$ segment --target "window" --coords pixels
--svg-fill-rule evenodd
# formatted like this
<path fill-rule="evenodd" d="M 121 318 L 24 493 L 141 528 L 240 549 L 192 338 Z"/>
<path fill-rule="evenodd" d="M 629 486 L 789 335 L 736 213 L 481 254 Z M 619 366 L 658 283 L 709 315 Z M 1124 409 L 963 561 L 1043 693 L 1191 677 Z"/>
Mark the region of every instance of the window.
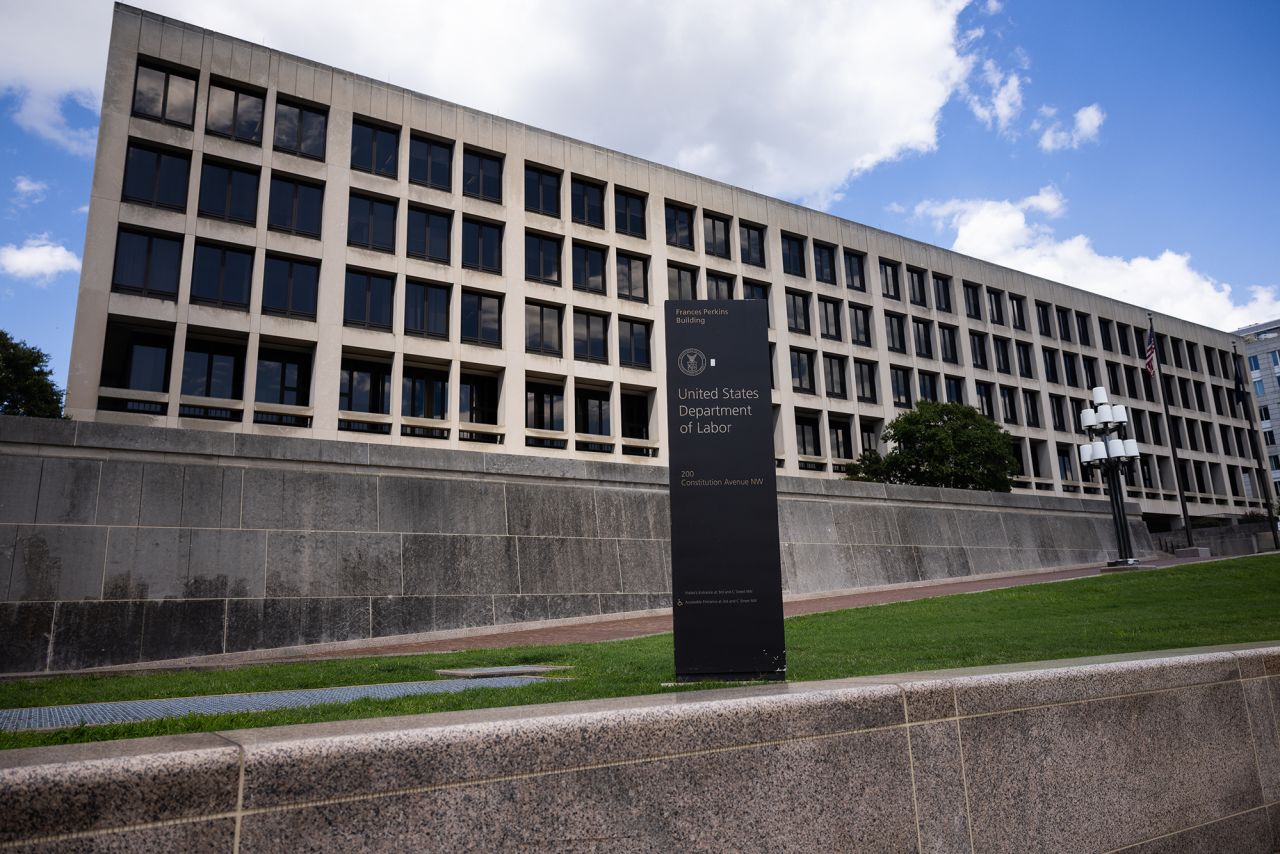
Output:
<path fill-rule="evenodd" d="M 384 252 L 395 252 L 396 206 L 395 202 L 352 193 L 349 197 L 348 230 L 348 244 Z"/>
<path fill-rule="evenodd" d="M 975 389 L 978 405 L 979 413 L 995 421 L 995 415 L 993 393 L 993 388 L 991 383 L 983 382 L 975 382 Z"/>
<path fill-rule="evenodd" d="M 992 341 L 995 358 L 996 370 L 1001 373 L 1008 374 L 1012 372 L 1010 355 L 1009 340 L 1001 337 L 993 337 Z"/>
<path fill-rule="evenodd" d="M 832 458 L 839 460 L 850 460 L 854 458 L 851 423 L 850 419 L 829 415 L 828 422 L 829 447 Z"/>
<path fill-rule="evenodd" d="M 703 213 L 704 233 L 704 251 L 709 255 L 727 259 L 731 257 L 730 242 L 730 222 L 728 218 L 705 212 Z"/>
<path fill-rule="evenodd" d="M 346 274 L 344 308 L 344 325 L 359 326 L 390 330 L 392 323 L 392 310 L 394 287 L 394 279 L 390 276 L 380 275 L 349 269 Z"/>
<path fill-rule="evenodd" d="M 918 373 L 919 387 L 919 399 L 934 402 L 938 402 L 938 375 L 934 373 L 922 371 Z"/>
<path fill-rule="evenodd" d="M 814 352 L 792 348 L 790 351 L 791 371 L 794 391 L 810 394 L 815 394 L 814 363 Z"/>
<path fill-rule="evenodd" d="M 1263 405 L 1259 407 L 1259 421 L 1270 421 L 1269 405 Z"/>
<path fill-rule="evenodd" d="M 468 149 L 464 151 L 463 172 L 463 195 L 475 198 L 501 203 L 502 199 L 502 158 Z"/>
<path fill-rule="evenodd" d="M 1256 372 L 1260 371 L 1260 361 L 1257 354 L 1247 355 L 1247 361 L 1248 367 L 1251 372 Z"/>
<path fill-rule="evenodd" d="M 824 354 L 822 358 L 825 388 L 827 397 L 843 399 L 848 398 L 847 383 L 847 361 L 845 357 L 836 355 Z"/>
<path fill-rule="evenodd" d="M 939 311 L 949 313 L 953 312 L 951 292 L 951 280 L 947 277 L 934 274 L 933 279 L 935 308 Z"/>
<path fill-rule="evenodd" d="M 616 252 L 617 297 L 643 302 L 647 302 L 647 268 L 648 262 L 646 258 L 631 255 L 621 252 Z"/>
<path fill-rule="evenodd" d="M 615 188 L 615 230 L 619 233 L 642 238 L 646 237 L 645 216 L 645 197 L 640 195 Z"/>
<path fill-rule="evenodd" d="M 665 209 L 666 241 L 668 245 L 692 250 L 694 246 L 693 239 L 693 223 L 694 211 L 687 207 L 669 202 L 666 202 Z"/>
<path fill-rule="evenodd" d="M 1130 327 L 1125 324 L 1117 324 L 1117 337 L 1121 353 L 1126 356 L 1131 355 L 1131 348 Z"/>
<path fill-rule="evenodd" d="M 1114 352 L 1112 333 L 1112 321 L 1104 318 L 1098 318 L 1099 338 L 1103 349 L 1109 352 Z"/>
<path fill-rule="evenodd" d="M 273 142 L 274 149 L 318 160 L 324 160 L 326 151 L 327 123 L 327 113 L 319 109 L 278 100 L 276 106 Z"/>
<path fill-rule="evenodd" d="M 407 251 L 408 256 L 421 258 L 446 264 L 450 262 L 451 223 L 452 213 L 410 206 L 408 210 Z"/>
<path fill-rule="evenodd" d="M 401 415 L 417 418 L 443 419 L 447 417 L 448 386 L 448 375 L 446 371 L 415 367 L 406 365 L 403 372 L 401 402 Z"/>
<path fill-rule="evenodd" d="M 855 359 L 854 366 L 857 397 L 859 402 L 876 403 L 878 399 L 876 374 L 877 370 L 875 363 Z"/>
<path fill-rule="evenodd" d="M 886 348 L 892 352 L 907 353 L 907 348 L 905 329 L 905 318 L 901 315 L 885 313 L 886 335 Z"/>
<path fill-rule="evenodd" d="M 260 403 L 300 406 L 309 406 L 309 391 L 311 382 L 312 356 L 307 352 L 264 348 L 259 349 L 256 375 L 255 400 Z"/>
<path fill-rule="evenodd" d="M 849 289 L 866 292 L 866 287 L 864 268 L 864 255 L 848 250 L 844 250 L 844 257 L 846 285 Z"/>
<path fill-rule="evenodd" d="M 841 317 L 841 302 L 820 297 L 818 301 L 820 318 L 820 330 L 822 337 L 834 340 L 842 340 Z"/>
<path fill-rule="evenodd" d="M 525 171 L 525 210 L 556 218 L 560 218 L 560 195 L 561 177 L 559 173 L 526 164 Z"/>
<path fill-rule="evenodd" d="M 527 303 L 525 307 L 525 324 L 526 352 L 558 356 L 562 355 L 561 329 L 562 309 L 557 306 Z"/>
<path fill-rule="evenodd" d="M 806 335 L 811 334 L 809 311 L 809 302 L 808 295 L 802 292 L 787 290 L 785 294 L 788 327 L 790 331 Z"/>
<path fill-rule="evenodd" d="M 1082 357 L 1082 364 L 1086 383 L 1085 387 L 1091 389 L 1100 385 L 1097 372 L 1097 360 L 1091 357 Z M 1180 382 L 1186 383 L 1185 379 Z"/>
<path fill-rule="evenodd" d="M 1090 326 L 1091 316 L 1077 311 L 1075 314 L 1077 326 L 1078 338 L 1080 345 L 1085 346 L 1092 346 Z M 1175 347 L 1175 356 L 1178 350 Z"/>
<path fill-rule="evenodd" d="M 1067 308 L 1057 307 L 1055 309 L 1057 321 L 1057 326 L 1058 334 L 1061 340 L 1068 342 L 1072 341 L 1071 326 L 1071 313 Z"/>
<path fill-rule="evenodd" d="M 316 316 L 317 291 L 319 267 L 318 263 L 268 255 L 265 262 L 263 284 L 262 309 L 264 313 L 312 319 Z"/>
<path fill-rule="evenodd" d="M 448 334 L 450 290 L 448 286 L 408 280 L 405 289 L 405 303 L 404 326 L 406 334 L 422 335 L 428 337 L 447 338 Z"/>
<path fill-rule="evenodd" d="M 941 355 L 942 361 L 954 364 L 959 364 L 959 359 L 957 341 L 957 327 L 939 324 L 939 334 Z"/>
<path fill-rule="evenodd" d="M 961 403 L 965 403 L 964 382 L 963 378 L 948 375 L 944 379 L 944 383 L 946 398 L 947 402 Z"/>
<path fill-rule="evenodd" d="M 784 273 L 795 276 L 802 277 L 806 276 L 805 261 L 805 238 L 784 233 L 781 235 L 782 251 L 782 263 Z"/>
<path fill-rule="evenodd" d="M 122 198 L 127 201 L 182 211 L 186 210 L 188 194 L 190 155 L 174 153 L 150 148 L 131 142 L 128 147 L 124 177 Z"/>
<path fill-rule="evenodd" d="M 1034 379 L 1033 359 L 1032 348 L 1030 344 L 1019 340 L 1015 345 L 1017 356 L 1019 375 L 1024 378 Z"/>
<path fill-rule="evenodd" d="M 339 409 L 343 411 L 377 414 L 389 414 L 391 378 L 390 366 L 386 364 L 365 362 L 344 357 L 341 362 L 340 381 Z"/>
<path fill-rule="evenodd" d="M 765 227 L 745 223 L 740 221 L 739 228 L 740 250 L 743 263 L 759 267 L 766 267 L 764 244 Z"/>
<path fill-rule="evenodd" d="M 851 303 L 849 306 L 851 323 L 852 343 L 868 347 L 872 347 L 872 335 L 871 308 Z"/>
<path fill-rule="evenodd" d="M 608 363 L 607 334 L 609 317 L 605 315 L 575 310 L 573 315 L 574 335 L 574 357 L 578 360 Z"/>
<path fill-rule="evenodd" d="M 527 280 L 558 286 L 561 282 L 560 264 L 561 246 L 559 238 L 526 231 L 525 236 L 525 276 Z"/>
<path fill-rule="evenodd" d="M 795 422 L 797 442 L 797 452 L 800 456 L 817 457 L 822 456 L 822 449 L 820 439 L 820 422 L 817 413 L 810 414 L 797 412 L 795 416 Z"/>
<path fill-rule="evenodd" d="M 880 271 L 883 297 L 896 300 L 901 300 L 898 264 L 892 261 L 880 260 Z"/>
<path fill-rule="evenodd" d="M 1008 297 L 1010 310 L 1011 322 L 1014 329 L 1024 331 L 1027 329 L 1026 306 L 1025 298 L 1021 296 L 1009 293 Z"/>
<path fill-rule="evenodd" d="M 962 287 L 965 304 L 966 316 L 973 319 L 982 320 L 982 311 L 980 290 L 980 286 L 969 282 L 963 282 Z"/>
<path fill-rule="evenodd" d="M 273 174 L 271 179 L 268 209 L 268 227 L 272 229 L 317 238 L 321 236 L 321 227 L 324 190 L 323 186 Z"/>
<path fill-rule="evenodd" d="M 529 382 L 526 385 L 526 426 L 531 429 L 551 431 L 563 431 L 563 417 L 564 391 L 562 386 Z"/>
<path fill-rule="evenodd" d="M 1065 352 L 1062 355 L 1063 367 L 1063 377 L 1066 384 L 1075 387 L 1080 387 L 1079 378 L 1078 374 L 1076 356 L 1071 353 Z"/>
<path fill-rule="evenodd" d="M 166 330 L 162 335 L 158 330 L 129 327 L 112 320 L 108 324 L 102 362 L 101 386 L 139 391 L 168 392 L 172 349 L 172 329 Z M 164 404 L 155 404 L 155 414 L 164 414 Z"/>
<path fill-rule="evenodd" d="M 610 418 L 610 394 L 608 390 L 591 388 L 575 387 L 575 430 L 579 433 L 608 436 L 611 431 Z"/>
<path fill-rule="evenodd" d="M 239 400 L 243 397 L 244 345 L 188 339 L 183 361 L 182 395 Z"/>
<path fill-rule="evenodd" d="M 1042 348 L 1042 353 L 1044 365 L 1045 381 L 1053 383 L 1059 383 L 1058 358 L 1058 354 L 1056 350 L 1048 348 Z"/>
<path fill-rule="evenodd" d="M 971 356 L 972 365 L 976 368 L 985 370 L 989 369 L 987 346 L 987 337 L 984 333 L 970 332 Z"/>
<path fill-rule="evenodd" d="M 618 321 L 619 359 L 620 364 L 634 367 L 649 368 L 651 363 L 650 358 L 650 326 L 647 322 L 620 317 Z"/>
<path fill-rule="evenodd" d="M 256 221 L 258 186 L 258 171 L 250 169 L 236 167 L 206 160 L 203 164 L 198 209 L 201 216 L 228 220 L 253 225 Z"/>
<path fill-rule="evenodd" d="M 177 295 L 182 253 L 182 240 L 180 236 L 126 230 L 122 229 L 118 234 L 112 282 L 112 290 L 165 299 L 176 299 Z"/>
<path fill-rule="evenodd" d="M 697 269 L 668 264 L 668 298 L 674 300 L 697 300 L 696 283 Z"/>
<path fill-rule="evenodd" d="M 988 302 L 989 318 L 991 323 L 998 325 L 1005 325 L 1004 306 L 1004 292 L 989 288 L 986 290 Z"/>
<path fill-rule="evenodd" d="M 465 268 L 500 274 L 502 270 L 502 225 L 464 218 L 463 223 L 463 247 L 462 264 Z"/>
<path fill-rule="evenodd" d="M 907 272 L 909 289 L 909 299 L 914 304 L 922 306 L 927 306 L 927 296 L 925 282 L 925 274 L 923 270 L 908 268 Z"/>
<path fill-rule="evenodd" d="M 1043 336 L 1052 338 L 1053 336 L 1051 317 L 1051 308 L 1048 304 L 1038 301 L 1035 303 L 1039 333 Z"/>
<path fill-rule="evenodd" d="M 206 133 L 254 144 L 261 144 L 264 110 L 264 100 L 261 95 L 247 92 L 212 83 L 209 85 Z"/>
<path fill-rule="evenodd" d="M 462 373 L 459 378 L 459 420 L 464 423 L 496 424 L 499 392 L 498 379 L 494 376 Z"/>
<path fill-rule="evenodd" d="M 410 182 L 446 191 L 451 191 L 452 160 L 453 143 L 433 139 L 411 134 L 409 149 L 409 178 Z"/>
<path fill-rule="evenodd" d="M 196 83 L 196 74 L 192 72 L 169 71 L 146 65 L 139 64 L 136 73 L 132 112 L 136 115 L 190 128 L 193 124 Z"/>
<path fill-rule="evenodd" d="M 647 440 L 649 436 L 648 426 L 649 414 L 648 395 L 643 393 L 633 393 L 623 392 L 620 397 L 621 402 L 622 420 L 621 430 L 624 438 Z"/>
<path fill-rule="evenodd" d="M 572 220 L 576 222 L 599 228 L 604 228 L 604 185 L 577 178 L 571 180 Z"/>
<path fill-rule="evenodd" d="M 707 297 L 711 300 L 732 300 L 734 296 L 734 277 L 716 273 L 707 272 Z"/>
<path fill-rule="evenodd" d="M 1005 423 L 1012 424 L 1018 424 L 1017 397 L 1017 390 L 1011 387 L 1001 385 L 999 388 L 1002 418 Z"/>
<path fill-rule="evenodd" d="M 191 301 L 241 309 L 248 309 L 253 259 L 253 251 L 217 245 L 198 243 L 195 248 L 191 286 Z"/>
<path fill-rule="evenodd" d="M 358 119 L 353 121 L 352 134 L 351 167 L 358 170 L 393 178 L 398 174 L 398 130 L 376 125 Z"/>
<path fill-rule="evenodd" d="M 911 377 L 911 369 L 891 365 L 890 372 L 892 398 L 894 406 L 900 408 L 910 408 L 912 404 Z"/>
<path fill-rule="evenodd" d="M 1065 402 L 1065 398 L 1059 395 L 1054 395 L 1050 394 L 1049 400 L 1052 428 L 1057 431 L 1066 431 Z M 1137 422 L 1135 418 L 1135 427 L 1137 426 Z"/>
<path fill-rule="evenodd" d="M 744 278 L 743 283 L 743 300 L 761 300 L 765 302 L 766 306 L 766 310 L 770 327 L 772 322 L 771 311 L 769 304 L 769 287 L 768 283 L 749 280 Z"/>
<path fill-rule="evenodd" d="M 604 272 L 607 250 L 600 247 L 574 242 L 572 247 L 573 281 L 573 289 L 602 294 L 606 292 Z"/>
<path fill-rule="evenodd" d="M 919 319 L 913 319 L 912 322 L 915 353 L 917 357 L 933 359 L 934 355 L 933 345 L 932 325 L 930 321 Z"/>
<path fill-rule="evenodd" d="M 859 420 L 859 427 L 860 447 L 865 451 L 879 448 L 878 434 L 879 432 L 880 422 L 873 422 L 864 418 Z"/>
<path fill-rule="evenodd" d="M 814 241 L 813 245 L 814 263 L 814 274 L 816 279 L 821 282 L 833 285 L 837 284 L 835 265 L 835 247 Z"/>
<path fill-rule="evenodd" d="M 462 293 L 461 316 L 461 337 L 463 341 L 494 346 L 501 346 L 501 296 L 465 290 Z"/>

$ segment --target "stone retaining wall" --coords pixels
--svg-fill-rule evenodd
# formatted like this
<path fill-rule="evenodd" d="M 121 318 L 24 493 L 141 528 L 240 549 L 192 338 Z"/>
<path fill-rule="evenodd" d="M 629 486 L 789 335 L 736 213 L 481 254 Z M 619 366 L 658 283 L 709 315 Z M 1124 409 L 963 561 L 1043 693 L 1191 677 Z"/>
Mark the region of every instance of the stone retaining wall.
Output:
<path fill-rule="evenodd" d="M 0 639 L 0 672 L 66 670 L 199 655 L 671 607 L 666 468 L 376 444 L 0 417 Z M 1115 546 L 1107 502 L 1033 494 L 999 494 L 866 484 L 815 478 L 780 478 L 778 492 L 784 583 L 788 593 L 806 593 L 1102 561 Z M 1150 553 L 1150 539 L 1132 504 L 1131 526 L 1139 553 Z"/>
<path fill-rule="evenodd" d="M 969 852 L 1268 853 L 1280 846 L 1280 646 L 1260 649 L 1058 663 L 1052 669 L 960 671 L 289 727 L 0 752 L 0 847 L 31 842 L 40 850 L 221 851 L 340 850 L 752 851 Z"/>

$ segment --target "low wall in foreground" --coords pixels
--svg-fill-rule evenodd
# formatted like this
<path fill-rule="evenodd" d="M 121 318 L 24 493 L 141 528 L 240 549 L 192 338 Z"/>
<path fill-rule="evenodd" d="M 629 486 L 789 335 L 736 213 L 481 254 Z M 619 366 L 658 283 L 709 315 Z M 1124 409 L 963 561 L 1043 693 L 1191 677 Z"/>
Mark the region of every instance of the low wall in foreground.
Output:
<path fill-rule="evenodd" d="M 0 640 L 0 672 L 66 670 L 221 653 L 670 607 L 669 510 L 665 467 L 242 434 L 0 417 Z M 1030 494 L 998 494 L 785 477 L 778 482 L 784 590 L 805 593 L 1096 562 L 1114 553 L 1114 534 L 1107 501 Z M 1134 503 L 1130 520 L 1138 553 L 1150 554 L 1150 538 Z"/>
<path fill-rule="evenodd" d="M 357 850 L 857 851 L 862 852 L 1081 852 L 1269 854 L 1280 844 L 1280 645 L 1268 648 L 1111 661 L 1083 660 L 1052 669 L 924 674 L 361 721 L 0 752 L 0 844 L 46 842 L 49 850 L 212 851 Z"/>

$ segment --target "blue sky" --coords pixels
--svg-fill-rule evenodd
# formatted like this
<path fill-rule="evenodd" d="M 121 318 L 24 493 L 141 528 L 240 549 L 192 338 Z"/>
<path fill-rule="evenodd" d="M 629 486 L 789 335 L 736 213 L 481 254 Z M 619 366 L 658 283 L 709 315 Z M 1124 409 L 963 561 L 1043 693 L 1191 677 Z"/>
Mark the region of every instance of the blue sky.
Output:
<path fill-rule="evenodd" d="M 1273 43 L 1280 26 L 1280 3 L 1074 2 L 903 0 L 794 4 L 717 0 L 693 4 L 619 0 L 605 17 L 595 0 L 521 3 L 407 4 L 395 12 L 404 24 L 392 32 L 351 5 L 327 0 L 279 0 L 265 11 L 247 0 L 203 4 L 188 0 L 139 0 L 148 9 L 492 112 L 817 207 L 849 218 L 1227 330 L 1280 315 L 1280 172 L 1275 161 L 1280 129 L 1280 62 Z M 111 3 L 56 0 L 7 10 L 0 54 L 0 327 L 50 353 L 59 382 L 65 380 L 92 168 L 91 150 L 110 19 Z M 486 33 L 485 63 L 474 62 L 480 31 Z"/>

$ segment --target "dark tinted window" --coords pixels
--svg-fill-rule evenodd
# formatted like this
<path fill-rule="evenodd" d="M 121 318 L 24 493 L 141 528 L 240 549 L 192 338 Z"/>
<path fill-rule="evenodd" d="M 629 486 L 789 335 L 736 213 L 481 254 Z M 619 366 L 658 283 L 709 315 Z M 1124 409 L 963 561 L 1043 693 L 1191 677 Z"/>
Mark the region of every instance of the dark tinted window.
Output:
<path fill-rule="evenodd" d="M 615 228 L 617 232 L 642 238 L 646 236 L 645 219 L 645 197 L 615 188 Z"/>
<path fill-rule="evenodd" d="M 352 127 L 351 167 L 355 169 L 389 177 L 396 177 L 398 169 L 398 131 L 356 120 Z"/>
<path fill-rule="evenodd" d="M 404 328 L 407 333 L 443 338 L 448 337 L 449 291 L 448 286 L 434 285 L 409 280 L 406 284 Z"/>
<path fill-rule="evenodd" d="M 647 322 L 625 318 L 618 318 L 619 364 L 635 367 L 649 368 L 651 363 L 650 354 L 650 327 Z"/>
<path fill-rule="evenodd" d="M 823 354 L 823 370 L 826 393 L 828 397 L 844 399 L 848 397 L 847 386 L 847 377 L 846 359 L 842 356 Z"/>
<path fill-rule="evenodd" d="M 783 269 L 785 273 L 801 277 L 805 276 L 805 238 L 784 233 L 781 238 L 782 244 L 782 257 Z"/>
<path fill-rule="evenodd" d="M 207 161 L 202 166 L 201 184 L 198 210 L 200 215 L 250 224 L 256 223 L 258 180 L 258 171 Z"/>
<path fill-rule="evenodd" d="M 114 290 L 138 293 L 147 296 L 176 299 L 181 265 L 182 241 L 180 237 L 121 230 L 118 235 L 112 284 Z"/>
<path fill-rule="evenodd" d="M 909 297 L 911 302 L 916 305 L 927 306 L 927 296 L 925 282 L 925 274 L 923 270 L 913 269 L 907 269 L 909 288 Z"/>
<path fill-rule="evenodd" d="M 526 279 L 556 285 L 560 285 L 560 256 L 561 245 L 559 239 L 526 231 L 525 240 L 525 271 Z"/>
<path fill-rule="evenodd" d="M 648 426 L 649 416 L 648 395 L 641 393 L 629 393 L 623 392 L 620 397 L 622 416 L 621 428 L 623 437 L 644 440 L 648 439 Z"/>
<path fill-rule="evenodd" d="M 461 336 L 463 341 L 501 346 L 501 297 L 494 295 L 464 290 L 462 294 L 461 315 Z"/>
<path fill-rule="evenodd" d="M 666 242 L 670 245 L 693 250 L 693 209 L 667 202 L 665 209 Z"/>
<path fill-rule="evenodd" d="M 178 154 L 147 148 L 131 142 L 128 147 L 122 196 L 125 200 L 179 210 L 185 210 L 187 204 L 190 158 L 189 154 Z"/>
<path fill-rule="evenodd" d="M 203 397 L 234 399 L 239 401 L 243 396 L 244 345 L 188 339 L 183 362 L 182 394 Z"/>
<path fill-rule="evenodd" d="M 703 212 L 704 232 L 704 250 L 706 254 L 727 259 L 731 257 L 730 240 L 730 219 Z"/>
<path fill-rule="evenodd" d="M 345 325 L 364 326 L 385 329 L 391 329 L 394 282 L 393 277 L 348 270 L 346 275 L 344 309 L 344 321 Z"/>
<path fill-rule="evenodd" d="M 872 346 L 872 330 L 871 309 L 862 305 L 850 304 L 850 318 L 852 337 L 852 343 L 868 347 Z"/>
<path fill-rule="evenodd" d="M 765 267 L 764 238 L 764 230 L 763 226 L 757 226 L 744 223 L 740 223 L 739 229 L 740 243 L 740 250 L 743 263 L 761 267 Z"/>
<path fill-rule="evenodd" d="M 933 278 L 935 308 L 940 311 L 950 313 L 954 310 L 952 308 L 951 289 L 951 280 L 947 277 L 935 275 Z"/>
<path fill-rule="evenodd" d="M 327 114 L 319 109 L 277 101 L 273 143 L 275 150 L 283 151 L 319 160 L 324 160 L 326 148 Z"/>
<path fill-rule="evenodd" d="M 696 285 L 697 270 L 668 264 L 668 298 L 674 300 L 693 300 L 697 298 Z"/>
<path fill-rule="evenodd" d="M 862 291 L 866 291 L 865 275 L 864 271 L 865 263 L 863 254 L 845 250 L 844 255 L 846 286 L 851 289 Z"/>
<path fill-rule="evenodd" d="M 339 410 L 379 414 L 388 414 L 390 403 L 390 366 L 385 364 L 371 363 L 344 358 L 341 364 Z"/>
<path fill-rule="evenodd" d="M 814 352 L 792 348 L 790 352 L 791 373 L 794 391 L 811 394 L 815 393 Z"/>
<path fill-rule="evenodd" d="M 352 193 L 349 199 L 348 228 L 348 244 L 386 252 L 395 252 L 395 223 L 396 203 Z"/>
<path fill-rule="evenodd" d="M 268 226 L 273 229 L 318 238 L 321 233 L 324 187 L 317 185 L 272 174 L 268 212 Z"/>
<path fill-rule="evenodd" d="M 195 74 L 164 70 L 140 64 L 136 74 L 133 104 L 133 114 L 187 127 L 193 127 L 196 82 Z"/>
<path fill-rule="evenodd" d="M 440 419 L 447 418 L 448 384 L 448 376 L 447 371 L 405 366 L 402 380 L 402 415 L 411 417 Z"/>
<path fill-rule="evenodd" d="M 814 276 L 819 281 L 833 285 L 837 283 L 835 265 L 835 249 L 831 246 L 815 242 L 813 246 L 814 262 Z"/>
<path fill-rule="evenodd" d="M 809 302 L 806 294 L 793 291 L 785 291 L 785 297 L 788 326 L 788 330 L 802 334 L 810 334 Z"/>
<path fill-rule="evenodd" d="M 880 272 L 882 284 L 882 295 L 887 298 L 897 300 L 901 299 L 898 263 L 893 261 L 881 260 L 880 265 Z"/>
<path fill-rule="evenodd" d="M 271 256 L 267 256 L 264 268 L 262 307 L 263 313 L 312 318 L 316 317 L 316 305 L 319 267 L 318 263 Z"/>
<path fill-rule="evenodd" d="M 263 348 L 259 350 L 255 391 L 256 402 L 287 405 L 304 406 L 309 405 L 309 392 L 311 381 L 312 358 L 310 353 Z"/>
<path fill-rule="evenodd" d="M 251 283 L 253 251 L 206 244 L 197 244 L 195 248 L 191 287 L 191 301 L 208 303 L 238 308 L 247 308 Z"/>
<path fill-rule="evenodd" d="M 450 262 L 450 247 L 451 213 L 410 207 L 408 213 L 407 251 L 410 256 L 446 263 Z"/>
<path fill-rule="evenodd" d="M 464 152 L 463 177 L 463 194 L 470 196 L 500 203 L 502 199 L 502 160 L 497 157 L 468 150 Z"/>
<path fill-rule="evenodd" d="M 560 217 L 560 174 L 547 170 L 527 165 L 525 169 L 525 210 L 541 213 L 556 218 Z"/>
<path fill-rule="evenodd" d="M 886 347 L 893 352 L 905 353 L 907 349 L 905 327 L 905 318 L 900 315 L 886 313 L 885 317 L 886 335 Z"/>
<path fill-rule="evenodd" d="M 497 424 L 498 385 L 496 377 L 485 375 L 461 374 L 459 381 L 459 419 L 465 423 L 478 423 Z"/>
<path fill-rule="evenodd" d="M 607 338 L 608 316 L 589 312 L 575 311 L 573 316 L 574 328 L 574 357 L 579 360 L 602 362 L 608 362 Z"/>
<path fill-rule="evenodd" d="M 572 209 L 572 217 L 573 221 L 600 228 L 604 228 L 604 187 L 599 184 L 574 178 L 571 183 Z"/>
<path fill-rule="evenodd" d="M 707 298 L 711 300 L 730 300 L 734 298 L 734 277 L 708 272 L 707 277 Z"/>
<path fill-rule="evenodd" d="M 607 251 L 603 248 L 574 242 L 573 247 L 573 288 L 580 290 L 603 294 L 606 290 L 604 269 L 605 270 Z"/>
<path fill-rule="evenodd" d="M 557 306 L 527 303 L 525 307 L 525 325 L 526 351 L 536 353 L 558 356 L 562 353 L 561 331 L 562 309 Z"/>
<path fill-rule="evenodd" d="M 264 107 L 264 100 L 261 95 L 242 91 L 210 83 L 206 129 L 207 133 L 255 144 L 260 143 L 262 138 Z"/>
<path fill-rule="evenodd" d="M 608 390 L 585 388 L 575 388 L 575 428 L 577 432 L 605 436 L 610 435 L 610 396 Z"/>
<path fill-rule="evenodd" d="M 463 250 L 462 263 L 464 267 L 495 273 L 502 273 L 502 226 L 469 219 L 463 219 Z"/>
<path fill-rule="evenodd" d="M 618 252 L 616 252 L 617 295 L 622 298 L 643 302 L 647 302 L 647 259 Z"/>
<path fill-rule="evenodd" d="M 529 382 L 526 386 L 526 401 L 527 405 L 526 426 L 532 429 L 552 431 L 563 431 L 563 386 Z"/>
<path fill-rule="evenodd" d="M 411 136 L 410 143 L 409 181 L 447 191 L 451 189 L 452 155 L 452 144 L 416 136 Z"/>

